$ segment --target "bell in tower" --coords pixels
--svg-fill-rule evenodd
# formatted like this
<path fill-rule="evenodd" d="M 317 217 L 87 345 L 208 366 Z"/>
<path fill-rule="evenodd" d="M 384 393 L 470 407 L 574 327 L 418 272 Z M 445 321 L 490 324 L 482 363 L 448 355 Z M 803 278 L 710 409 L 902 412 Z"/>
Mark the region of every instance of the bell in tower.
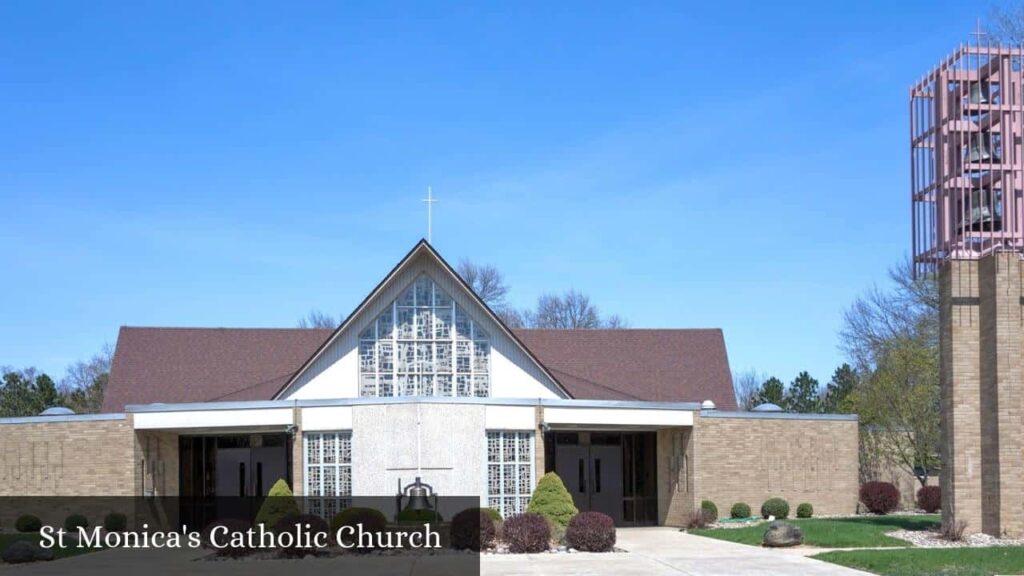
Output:
<path fill-rule="evenodd" d="M 990 88 L 988 82 L 975 82 L 970 84 L 969 89 L 969 95 L 968 102 L 971 104 L 986 104 L 990 103 Z"/>
<path fill-rule="evenodd" d="M 973 163 L 985 162 L 994 163 L 1000 162 L 999 156 L 995 151 L 992 145 L 992 138 L 990 133 L 975 133 L 970 135 L 967 156 L 967 161 Z"/>

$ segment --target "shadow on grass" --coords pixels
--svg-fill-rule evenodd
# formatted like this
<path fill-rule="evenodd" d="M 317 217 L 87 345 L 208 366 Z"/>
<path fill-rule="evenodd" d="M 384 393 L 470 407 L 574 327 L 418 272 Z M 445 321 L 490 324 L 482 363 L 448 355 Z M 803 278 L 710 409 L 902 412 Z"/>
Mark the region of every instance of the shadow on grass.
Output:
<path fill-rule="evenodd" d="M 891 527 L 894 529 L 899 529 L 911 531 L 919 531 L 940 526 L 941 522 L 940 516 L 936 515 L 919 515 L 913 516 L 888 515 L 884 516 L 863 516 L 829 519 L 838 523 L 845 523 Z"/>

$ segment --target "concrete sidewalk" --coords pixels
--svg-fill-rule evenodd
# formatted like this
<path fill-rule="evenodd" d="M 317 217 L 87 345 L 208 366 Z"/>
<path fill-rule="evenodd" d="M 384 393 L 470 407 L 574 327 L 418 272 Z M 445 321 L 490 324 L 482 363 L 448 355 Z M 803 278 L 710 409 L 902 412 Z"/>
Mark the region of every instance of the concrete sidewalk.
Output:
<path fill-rule="evenodd" d="M 618 546 L 630 553 L 612 554 L 549 554 L 527 555 L 489 555 L 482 558 L 481 573 L 486 576 L 547 575 L 558 576 L 657 576 L 680 575 L 725 576 L 766 575 L 821 576 L 863 576 L 867 573 L 815 560 L 796 554 L 690 535 L 673 528 L 658 527 L 653 528 L 618 529 Z"/>

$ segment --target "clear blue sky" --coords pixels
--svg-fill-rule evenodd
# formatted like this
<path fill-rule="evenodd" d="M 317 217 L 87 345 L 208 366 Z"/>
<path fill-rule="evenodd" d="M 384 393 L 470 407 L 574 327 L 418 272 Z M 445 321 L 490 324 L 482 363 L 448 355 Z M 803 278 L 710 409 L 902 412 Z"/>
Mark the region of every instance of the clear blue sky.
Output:
<path fill-rule="evenodd" d="M 788 380 L 805 368 L 824 382 L 842 358 L 836 343 L 843 308 L 909 251 L 907 87 L 968 36 L 990 5 L 966 2 L 774 3 L 518 3 L 487 9 L 464 5 L 383 5 L 379 3 L 48 3 L 0 2 L 0 254 L 4 275 L 0 296 L 0 365 L 37 366 L 56 375 L 115 339 L 119 325 L 258 326 L 289 327 L 312 308 L 349 312 L 425 231 L 424 189 L 431 184 L 437 196 L 434 243 L 452 263 L 465 257 L 500 267 L 512 287 L 511 302 L 529 306 L 543 291 L 583 288 L 605 311 L 620 313 L 636 327 L 722 327 L 734 370 L 754 368 Z"/>

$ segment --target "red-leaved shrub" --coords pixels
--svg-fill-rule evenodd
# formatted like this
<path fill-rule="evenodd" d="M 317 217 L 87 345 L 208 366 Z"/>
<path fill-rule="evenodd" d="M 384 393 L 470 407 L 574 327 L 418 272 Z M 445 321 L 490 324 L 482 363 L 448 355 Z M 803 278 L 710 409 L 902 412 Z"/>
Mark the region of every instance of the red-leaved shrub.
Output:
<path fill-rule="evenodd" d="M 870 512 L 883 515 L 896 510 L 898 506 L 900 498 L 900 491 L 890 482 L 870 481 L 861 485 L 859 496 L 861 501 Z"/>
<path fill-rule="evenodd" d="M 476 551 L 488 548 L 493 545 L 496 535 L 495 522 L 491 513 L 479 508 L 468 508 L 455 515 L 452 519 L 450 530 L 452 547 L 458 549 L 466 549 Z"/>
<path fill-rule="evenodd" d="M 551 535 L 549 523 L 543 516 L 535 513 L 526 512 L 512 516 L 504 522 L 503 531 L 503 536 L 509 547 L 509 551 L 513 553 L 536 553 L 548 550 Z"/>
<path fill-rule="evenodd" d="M 607 552 L 612 550 L 616 541 L 616 533 L 613 521 L 608 515 L 598 512 L 591 511 L 578 513 L 568 524 L 565 536 L 566 541 L 569 546 L 578 550 L 590 552 Z"/>
<path fill-rule="evenodd" d="M 925 486 L 917 491 L 917 503 L 918 507 L 928 513 L 933 513 L 937 511 L 941 508 L 941 488 L 938 486 Z"/>

